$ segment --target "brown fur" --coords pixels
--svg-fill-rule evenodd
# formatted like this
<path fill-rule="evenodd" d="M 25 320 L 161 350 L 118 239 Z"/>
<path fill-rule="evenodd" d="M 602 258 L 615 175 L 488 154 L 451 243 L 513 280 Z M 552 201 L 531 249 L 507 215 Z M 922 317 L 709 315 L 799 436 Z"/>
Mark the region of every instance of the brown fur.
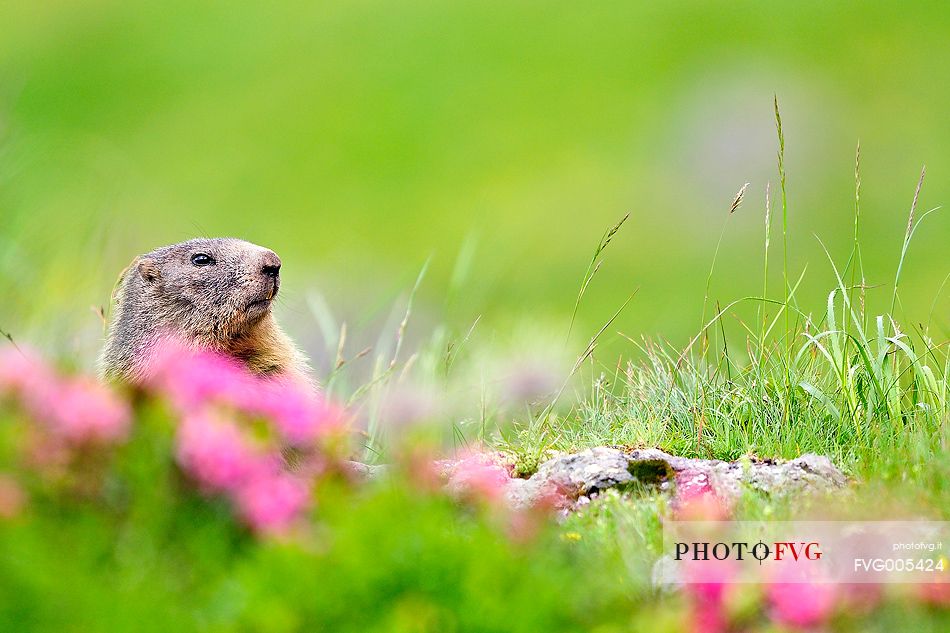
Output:
<path fill-rule="evenodd" d="M 162 248 L 135 258 L 120 276 L 113 294 L 113 311 L 106 342 L 100 358 L 100 374 L 107 379 L 135 383 L 142 379 L 146 360 L 153 345 L 164 336 L 173 336 L 196 347 L 212 349 L 242 361 L 252 372 L 266 376 L 286 376 L 309 381 L 309 369 L 303 356 L 290 339 L 279 327 L 271 311 L 271 305 L 279 289 L 279 258 L 271 250 L 232 238 L 195 239 Z M 196 266 L 193 257 L 206 255 L 214 263 Z"/>

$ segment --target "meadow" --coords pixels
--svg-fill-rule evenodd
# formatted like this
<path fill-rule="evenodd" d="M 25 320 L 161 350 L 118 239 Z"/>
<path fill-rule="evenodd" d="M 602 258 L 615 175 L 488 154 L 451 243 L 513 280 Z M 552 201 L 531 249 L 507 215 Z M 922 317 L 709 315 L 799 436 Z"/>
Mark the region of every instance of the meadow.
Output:
<path fill-rule="evenodd" d="M 635 2 L 539 11 L 538 2 L 463 2 L 441 7 L 426 2 L 292 3 L 278 10 L 250 1 L 231 8 L 209 4 L 61 0 L 38 7 L 11 1 L 0 6 L 6 33 L 0 41 L 0 209 L 0 293 L 9 299 L 0 309 L 1 327 L 50 351 L 68 350 L 83 360 L 94 356 L 102 327 L 89 306 L 105 306 L 114 280 L 135 254 L 200 235 L 234 235 L 272 248 L 286 260 L 282 319 L 313 357 L 328 346 L 310 307 L 322 297 L 348 325 L 353 346 L 369 345 L 428 259 L 432 259 L 415 304 L 421 332 L 432 322 L 467 331 L 476 317 L 487 332 L 566 327 L 592 243 L 628 211 L 632 216 L 586 296 L 572 344 L 580 348 L 632 291 L 639 294 L 600 341 L 615 359 L 632 348 L 617 332 L 685 342 L 700 326 L 707 268 L 733 196 L 743 183 L 751 182 L 743 210 L 730 216 L 710 294 L 721 301 L 760 293 L 762 218 L 767 181 L 777 191 L 772 97 L 779 95 L 788 139 L 789 269 L 795 278 L 807 264 L 811 280 L 799 298 L 817 306 L 836 283 L 815 234 L 841 262 L 852 248 L 853 154 L 860 139 L 863 149 L 864 266 L 873 285 L 892 282 L 902 235 L 921 165 L 931 172 L 919 205 L 924 211 L 947 201 L 950 132 L 940 123 L 950 87 L 943 71 L 949 17 L 940 1 L 897 7 L 885 2 L 788 4 L 675 2 L 663 10 Z M 950 227 L 948 214 L 933 215 L 903 273 L 902 302 L 915 316 L 948 310 L 937 258 Z M 780 288 L 781 267 L 771 266 L 769 284 Z"/>
<path fill-rule="evenodd" d="M 355 354 L 372 359 L 373 374 L 350 371 L 345 325 L 338 334 L 335 363 L 315 395 L 260 381 L 223 359 L 171 349 L 143 389 L 115 391 L 90 378 L 62 373 L 11 337 L 0 355 L 0 395 L 4 400 L 0 485 L 0 564 L 3 568 L 1 621 L 12 630 L 180 630 L 579 631 L 880 630 L 944 630 L 950 617 L 948 585 L 738 585 L 724 576 L 671 591 L 653 583 L 654 565 L 663 551 L 661 524 L 683 513 L 665 492 L 646 486 L 604 492 L 577 512 L 554 511 L 558 505 L 511 508 L 501 490 L 510 477 L 528 477 L 550 456 L 591 446 L 660 447 L 674 454 L 729 459 L 793 457 L 807 451 L 828 455 L 852 477 L 851 491 L 827 497 L 772 496 L 747 489 L 737 504 L 712 511 L 736 519 L 946 519 L 950 472 L 946 455 L 950 359 L 923 322 L 904 331 L 891 315 L 867 315 L 860 235 L 860 172 L 857 168 L 853 251 L 842 268 L 828 260 L 838 282 L 814 318 L 795 298 L 803 277 L 778 289 L 710 309 L 709 319 L 684 347 L 643 339 L 634 357 L 610 370 L 595 358 L 599 336 L 613 325 L 616 315 L 603 325 L 572 364 L 525 362 L 525 356 L 494 357 L 468 332 L 456 339 L 443 325 L 417 347 L 403 347 L 419 277 L 389 344 Z M 604 232 L 580 285 L 575 311 L 624 224 L 623 220 Z M 749 301 L 756 306 L 742 345 L 730 344 L 724 323 L 731 309 Z M 387 475 L 365 481 L 346 466 L 352 458 L 386 465 Z M 463 488 L 448 490 L 437 459 L 454 454 Z M 922 221 L 914 196 L 903 241 L 901 264 Z M 768 266 L 773 235 L 771 221 L 764 225 L 764 269 Z M 783 165 L 781 118 L 776 107 L 780 171 Z M 899 304 L 900 271 L 890 291 L 893 305 Z M 288 471 L 281 451 L 299 451 Z M 778 203 L 775 225 L 785 225 L 786 210 Z"/>
<path fill-rule="evenodd" d="M 942 631 L 950 628 L 950 583 L 857 587 L 735 585 L 726 576 L 672 590 L 652 582 L 665 522 L 682 513 L 667 493 L 646 486 L 606 492 L 575 513 L 554 504 L 516 509 L 503 502 L 505 482 L 530 476 L 550 456 L 597 446 L 658 447 L 674 455 L 733 461 L 827 455 L 851 480 L 842 496 L 772 497 L 752 490 L 712 514 L 738 519 L 950 519 L 950 293 L 946 254 L 950 129 L 943 125 L 950 16 L 941 3 L 675 3 L 560 6 L 529 2 L 259 4 L 1 2 L 0 120 L 0 630 L 429 631 Z M 100 385 L 93 375 L 113 283 L 135 254 L 198 235 L 235 235 L 275 249 L 284 263 L 276 316 L 312 360 L 319 393 L 259 385 L 223 359 L 177 353 L 149 383 L 134 389 Z M 438 460 L 455 459 L 468 485 L 448 491 Z M 367 480 L 353 474 L 349 460 L 388 467 L 388 476 Z"/>

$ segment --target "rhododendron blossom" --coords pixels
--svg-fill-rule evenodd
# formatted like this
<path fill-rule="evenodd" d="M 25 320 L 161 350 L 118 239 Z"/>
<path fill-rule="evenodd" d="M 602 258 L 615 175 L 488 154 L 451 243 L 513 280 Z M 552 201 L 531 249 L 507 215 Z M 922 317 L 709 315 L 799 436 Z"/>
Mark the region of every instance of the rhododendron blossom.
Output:
<path fill-rule="evenodd" d="M 300 384 L 290 379 L 276 378 L 258 380 L 256 385 L 242 394 L 241 405 L 244 410 L 270 419 L 287 442 L 297 445 L 311 443 L 323 435 L 337 430 L 342 426 L 344 418 L 342 412 L 309 386 Z"/>
<path fill-rule="evenodd" d="M 675 474 L 676 494 L 673 506 L 675 515 L 678 520 L 722 520 L 730 516 L 730 509 L 718 496 L 712 486 L 707 474 L 688 470 Z"/>
<path fill-rule="evenodd" d="M 834 585 L 828 584 L 800 583 L 774 583 L 769 585 L 768 592 L 769 600 L 772 606 L 772 617 L 776 622 L 790 626 L 802 628 L 812 628 L 826 621 L 832 613 L 836 604 L 837 596 Z"/>
<path fill-rule="evenodd" d="M 511 479 L 507 469 L 494 461 L 490 455 L 478 453 L 471 453 L 460 460 L 452 470 L 451 484 L 458 492 L 470 494 L 492 501 L 497 500 L 503 496 L 506 484 Z"/>
<path fill-rule="evenodd" d="M 690 612 L 691 630 L 697 633 L 717 633 L 727 630 L 728 619 L 726 609 L 726 599 L 735 577 L 735 566 L 727 561 L 710 560 L 688 565 L 683 569 L 689 581 L 687 585 L 690 601 Z"/>
<path fill-rule="evenodd" d="M 98 442 L 113 442 L 126 438 L 132 416 L 128 404 L 106 387 L 87 377 L 61 378 L 47 365 L 31 352 L 22 352 L 13 348 L 9 348 L 0 352 L 0 393 L 9 392 L 18 396 L 23 409 L 54 435 L 71 443 Z"/>
<path fill-rule="evenodd" d="M 248 415 L 266 418 L 272 422 L 284 441 L 296 445 L 311 443 L 323 435 L 339 428 L 344 418 L 341 411 L 331 404 L 309 384 L 282 377 L 260 377 L 252 374 L 235 360 L 212 351 L 195 349 L 172 339 L 165 339 L 153 346 L 146 369 L 146 384 L 165 394 L 183 416 L 206 405 L 223 405 L 232 407 Z"/>
<path fill-rule="evenodd" d="M 19 515 L 26 502 L 26 496 L 23 490 L 17 482 L 12 476 L 4 474 L 0 474 L 0 519 L 10 519 Z"/>
<path fill-rule="evenodd" d="M 182 417 L 176 441 L 177 457 L 180 465 L 206 492 L 224 494 L 233 502 L 243 520 L 255 531 L 271 534 L 285 532 L 309 505 L 310 491 L 302 476 L 287 472 L 278 449 L 280 445 L 305 446 L 343 425 L 343 414 L 309 384 L 282 377 L 261 377 L 252 374 L 237 361 L 212 351 L 196 349 L 169 337 L 153 346 L 144 374 L 146 385 L 165 395 Z M 266 418 L 278 436 L 278 442 L 252 439 L 241 422 L 242 414 L 246 418 Z"/>
<path fill-rule="evenodd" d="M 56 377 L 53 371 L 44 363 L 40 357 L 31 350 L 27 349 L 21 350 L 10 345 L 0 349 L 0 396 L 7 394 L 17 396 L 26 402 L 42 402 L 55 388 Z"/>
<path fill-rule="evenodd" d="M 95 441 L 106 442 L 117 441 L 125 438 L 129 431 L 131 415 L 128 405 L 103 386 L 87 378 L 77 378 L 63 383 L 48 405 L 49 422 L 57 433 L 73 442 Z"/>
<path fill-rule="evenodd" d="M 936 606 L 950 608 L 950 579 L 943 581 L 937 581 L 930 583 L 922 583 L 916 586 L 918 597 L 924 602 Z"/>
<path fill-rule="evenodd" d="M 254 390 L 253 377 L 234 359 L 208 350 L 198 349 L 188 346 L 174 338 L 165 338 L 155 343 L 149 351 L 143 372 L 145 384 L 167 395 L 175 407 L 185 412 L 213 401 L 232 403 L 245 399 L 248 391 Z"/>
<path fill-rule="evenodd" d="M 310 495 L 309 488 L 303 480 L 289 473 L 277 472 L 247 481 L 237 492 L 236 501 L 241 516 L 255 531 L 271 534 L 281 534 L 289 529 L 308 505 Z"/>
<path fill-rule="evenodd" d="M 284 471 L 280 456 L 275 450 L 267 451 L 265 446 L 256 446 L 235 422 L 207 413 L 197 413 L 185 417 L 180 424 L 176 441 L 177 458 L 182 467 L 206 492 L 224 494 L 232 500 L 242 518 L 256 531 L 264 533 L 279 533 L 284 531 L 298 518 L 309 502 L 309 489 L 302 479 Z"/>
<path fill-rule="evenodd" d="M 237 426 L 209 414 L 198 413 L 184 417 L 179 426 L 176 441 L 177 458 L 182 467 L 200 484 L 210 491 L 217 492 L 236 491 L 247 478 L 258 469 L 262 457 L 244 436 Z"/>

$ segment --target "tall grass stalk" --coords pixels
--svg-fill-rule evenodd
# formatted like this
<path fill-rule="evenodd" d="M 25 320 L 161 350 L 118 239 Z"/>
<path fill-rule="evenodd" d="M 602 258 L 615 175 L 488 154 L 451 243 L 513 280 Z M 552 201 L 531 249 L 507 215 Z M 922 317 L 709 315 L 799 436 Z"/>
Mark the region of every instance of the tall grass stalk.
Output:
<path fill-rule="evenodd" d="M 709 300 L 710 288 L 722 242 L 730 219 L 735 212 L 741 205 L 744 199 L 745 194 L 750 184 L 747 181 L 739 190 L 734 197 L 728 213 L 722 224 L 710 267 L 706 280 L 705 291 L 701 320 L 700 324 L 705 323 L 706 309 Z"/>
<path fill-rule="evenodd" d="M 907 251 L 914 229 L 914 223 L 915 213 L 920 193 L 925 176 L 927 166 L 923 166 L 915 190 L 911 207 L 909 213 L 897 269 L 893 286 L 892 298 L 890 310 L 891 314 L 894 314 L 897 300 L 900 277 Z"/>
<path fill-rule="evenodd" d="M 788 271 L 788 228 L 787 195 L 785 163 L 785 141 L 782 122 L 777 95 L 774 95 L 774 108 L 778 140 L 779 146 L 777 156 L 781 193 L 782 211 L 783 261 L 783 283 L 786 308 L 784 312 L 785 318 L 785 336 L 786 365 L 787 369 L 785 384 L 785 395 L 786 405 L 784 413 L 784 421 L 787 425 L 790 420 L 790 414 L 791 408 L 789 402 L 792 398 L 790 365 L 791 341 L 791 332 L 789 326 L 789 317 L 788 304 L 791 298 Z"/>
<path fill-rule="evenodd" d="M 852 306 L 854 302 L 854 293 L 860 283 L 859 296 L 863 296 L 866 283 L 860 247 L 860 221 L 861 217 L 860 206 L 860 198 L 861 180 L 860 169 L 861 149 L 860 141 L 856 144 L 854 171 L 854 214 L 852 251 L 849 264 L 851 272 L 850 295 Z M 865 320 L 862 325 L 866 330 L 867 324 Z M 858 271 L 860 271 L 860 280 L 858 280 Z"/>
<path fill-rule="evenodd" d="M 785 302 L 788 303 L 789 299 L 788 262 L 788 225 L 787 202 L 786 175 L 784 163 L 785 159 L 785 141 L 777 94 L 774 98 L 774 107 L 777 133 L 779 146 L 777 156 L 781 192 L 782 214 L 783 260 L 783 277 Z M 785 330 L 789 330 L 788 315 L 786 311 Z"/>
<path fill-rule="evenodd" d="M 565 340 L 568 342 L 572 333 L 579 307 L 589 284 L 600 268 L 603 262 L 602 255 L 607 247 L 623 225 L 630 217 L 629 211 L 614 225 L 608 228 L 604 233 L 590 261 L 579 288 L 578 294 L 573 307 L 567 335 Z"/>
<path fill-rule="evenodd" d="M 771 189 L 770 182 L 767 182 L 765 192 L 765 220 L 764 243 L 763 270 L 763 286 L 762 297 L 767 299 L 768 295 L 769 248 L 770 244 L 771 220 Z M 761 327 L 759 340 L 763 340 L 765 336 L 767 317 L 766 304 L 760 304 L 761 316 Z"/>

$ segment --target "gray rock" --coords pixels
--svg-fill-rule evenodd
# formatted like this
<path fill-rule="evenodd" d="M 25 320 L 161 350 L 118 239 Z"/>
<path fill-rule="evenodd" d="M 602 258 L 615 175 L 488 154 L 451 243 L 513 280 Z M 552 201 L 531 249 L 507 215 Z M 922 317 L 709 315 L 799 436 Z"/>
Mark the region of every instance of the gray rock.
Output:
<path fill-rule="evenodd" d="M 534 506 L 542 496 L 546 493 L 548 482 L 540 479 L 519 479 L 515 478 L 510 480 L 506 485 L 505 490 L 505 496 L 506 500 L 511 507 L 515 509 L 524 509 Z"/>
<path fill-rule="evenodd" d="M 599 447 L 568 455 L 560 455 L 543 463 L 535 474 L 523 484 L 520 480 L 511 480 L 509 498 L 516 499 L 519 506 L 530 505 L 534 494 L 550 489 L 543 486 L 544 482 L 553 483 L 562 494 L 575 503 L 606 489 L 625 489 L 636 483 L 672 492 L 675 501 L 701 494 L 711 493 L 725 502 L 735 501 L 747 488 L 775 496 L 798 495 L 831 491 L 847 486 L 848 480 L 827 457 L 808 454 L 787 462 L 770 460 L 729 462 L 678 457 L 653 448 L 634 450 L 626 453 L 616 448 Z"/>
<path fill-rule="evenodd" d="M 845 486 L 848 482 L 847 478 L 835 467 L 833 463 L 828 457 L 811 453 L 806 453 L 790 462 L 790 464 L 795 466 L 813 476 L 833 481 L 839 486 Z"/>
<path fill-rule="evenodd" d="M 358 479 L 366 481 L 376 479 L 385 475 L 388 470 L 388 466 L 384 465 L 373 465 L 355 461 L 348 460 L 344 460 L 343 465 L 347 471 Z"/>
<path fill-rule="evenodd" d="M 635 485 L 651 486 L 662 492 L 671 492 L 675 503 L 702 494 L 713 494 L 724 502 L 734 502 L 748 489 L 775 496 L 798 495 L 829 492 L 847 486 L 849 480 L 827 457 L 809 453 L 789 461 L 765 460 L 742 460 L 734 462 L 677 457 L 654 448 L 640 449 L 627 452 L 612 447 L 597 447 L 574 454 L 558 455 L 542 463 L 535 474 L 527 479 L 512 478 L 505 483 L 504 497 L 513 508 L 527 508 L 542 502 L 549 503 L 554 496 L 564 501 L 558 507 L 579 507 L 587 504 L 592 496 L 609 489 L 627 490 Z M 450 491 L 459 492 L 466 484 L 457 480 L 455 471 L 459 461 L 445 460 L 436 464 Z M 354 474 L 364 479 L 374 479 L 384 475 L 388 467 L 349 462 L 348 466 Z M 501 454 L 486 456 L 487 463 L 504 469 L 504 460 Z"/>
<path fill-rule="evenodd" d="M 537 472 L 530 480 L 547 481 L 553 483 L 564 493 L 574 499 L 581 495 L 589 495 L 608 488 L 625 487 L 634 482 L 635 478 L 629 470 L 630 459 L 621 451 L 613 448 L 598 447 L 575 454 L 557 456 L 541 464 Z"/>

